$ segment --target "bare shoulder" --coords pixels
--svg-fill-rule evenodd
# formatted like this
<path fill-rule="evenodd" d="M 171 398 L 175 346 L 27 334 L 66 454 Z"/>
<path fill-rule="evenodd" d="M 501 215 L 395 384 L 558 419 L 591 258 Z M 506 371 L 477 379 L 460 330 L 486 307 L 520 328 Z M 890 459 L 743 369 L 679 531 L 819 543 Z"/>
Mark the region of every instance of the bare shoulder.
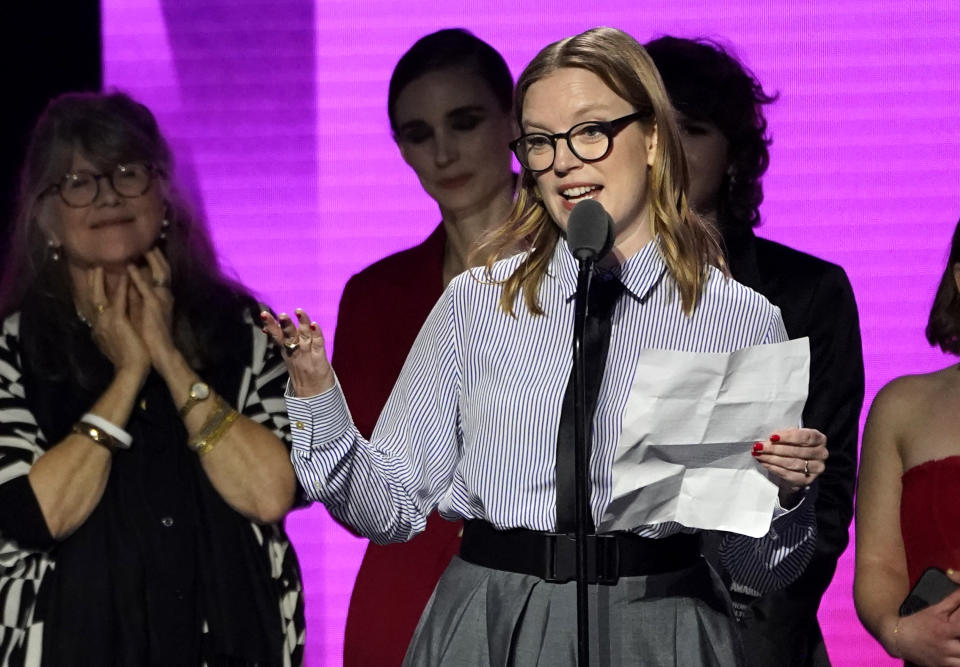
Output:
<path fill-rule="evenodd" d="M 874 400 L 874 405 L 886 410 L 897 411 L 914 407 L 917 403 L 926 403 L 928 398 L 942 389 L 951 380 L 950 375 L 958 375 L 956 365 L 934 372 L 901 376 L 889 382 L 878 392 Z"/>
<path fill-rule="evenodd" d="M 945 406 L 943 402 L 953 400 L 960 393 L 960 367 L 952 365 L 946 368 L 931 373 L 908 375 L 896 378 L 883 387 L 877 394 L 872 403 L 868 420 L 868 426 L 881 427 L 894 433 L 902 434 L 924 424 L 930 425 L 930 419 L 943 416 Z"/>

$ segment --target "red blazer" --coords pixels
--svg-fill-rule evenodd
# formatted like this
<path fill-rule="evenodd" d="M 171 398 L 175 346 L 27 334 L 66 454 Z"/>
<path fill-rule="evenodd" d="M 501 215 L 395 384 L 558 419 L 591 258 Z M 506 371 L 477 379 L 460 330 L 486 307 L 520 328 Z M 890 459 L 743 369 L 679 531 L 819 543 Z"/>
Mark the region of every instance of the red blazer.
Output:
<path fill-rule="evenodd" d="M 369 438 L 417 334 L 442 291 L 445 232 L 441 224 L 422 244 L 384 258 L 352 277 L 346 284 L 339 307 L 332 362 L 355 423 L 362 436 Z M 356 667 L 400 665 L 421 614 L 441 574 L 459 550 L 461 522 L 446 521 L 434 512 L 428 519 L 426 531 L 407 543 L 383 546 L 368 544 L 353 590 L 346 625 L 344 651 L 344 667 Z"/>

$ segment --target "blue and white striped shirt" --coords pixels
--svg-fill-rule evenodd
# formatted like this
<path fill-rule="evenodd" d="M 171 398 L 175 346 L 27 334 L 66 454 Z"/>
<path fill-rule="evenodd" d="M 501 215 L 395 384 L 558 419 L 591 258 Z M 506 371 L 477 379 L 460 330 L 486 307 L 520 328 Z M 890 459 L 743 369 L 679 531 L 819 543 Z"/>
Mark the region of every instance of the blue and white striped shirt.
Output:
<path fill-rule="evenodd" d="M 522 528 L 553 531 L 556 518 L 555 471 L 557 434 L 562 400 L 572 367 L 571 345 L 577 266 L 561 238 L 538 296 L 546 315 L 530 315 L 519 294 L 513 318 L 498 307 L 502 287 L 462 273 L 449 284 L 419 333 L 369 443 L 356 432 L 339 386 L 311 398 L 286 397 L 293 435 L 292 462 L 307 495 L 324 503 L 333 515 L 378 543 L 405 541 L 425 529 L 427 515 L 436 508 L 447 518 L 483 519 L 499 529 Z M 714 353 L 787 340 L 779 310 L 759 294 L 712 269 L 692 317 L 683 313 L 679 291 L 665 265 L 655 240 L 623 264 L 620 278 L 627 290 L 614 309 L 609 352 L 594 419 L 591 466 L 592 514 L 597 523 L 612 499 L 612 466 L 626 404 L 640 350 L 648 348 Z M 800 573 L 814 550 L 813 503 L 805 502 L 789 514 L 777 509 L 775 525 L 763 539 L 728 534 L 721 549 L 723 564 L 737 586 L 760 592 L 785 585 Z M 663 537 L 687 529 L 675 523 L 638 527 L 640 536 Z M 522 254 L 497 262 L 493 275 L 501 280 L 518 267 Z"/>

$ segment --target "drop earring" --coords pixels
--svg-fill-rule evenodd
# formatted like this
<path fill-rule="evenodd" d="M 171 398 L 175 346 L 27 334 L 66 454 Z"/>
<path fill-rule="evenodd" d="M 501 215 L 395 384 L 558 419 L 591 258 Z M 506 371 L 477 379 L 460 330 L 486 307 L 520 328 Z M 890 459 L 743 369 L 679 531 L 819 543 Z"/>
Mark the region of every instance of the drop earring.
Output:
<path fill-rule="evenodd" d="M 167 231 L 170 227 L 170 223 L 168 219 L 164 217 L 161 223 L 161 231 L 159 235 L 159 240 L 166 240 L 167 236 Z"/>
<path fill-rule="evenodd" d="M 61 246 L 54 241 L 53 239 L 49 239 L 47 243 L 47 248 L 49 256 L 52 261 L 57 262 L 60 260 L 60 254 Z"/>
<path fill-rule="evenodd" d="M 732 165 L 727 169 L 726 173 L 728 181 L 728 189 L 731 193 L 738 183 L 737 178 L 737 172 L 734 166 Z"/>

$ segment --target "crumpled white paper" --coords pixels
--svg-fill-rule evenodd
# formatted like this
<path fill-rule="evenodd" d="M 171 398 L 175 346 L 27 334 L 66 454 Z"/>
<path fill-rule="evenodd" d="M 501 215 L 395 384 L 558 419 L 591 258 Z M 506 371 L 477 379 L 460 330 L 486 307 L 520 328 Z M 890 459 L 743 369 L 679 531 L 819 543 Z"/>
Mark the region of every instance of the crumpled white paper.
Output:
<path fill-rule="evenodd" d="M 601 531 L 629 530 L 644 525 L 674 521 L 691 528 L 723 530 L 759 538 L 768 533 L 779 490 L 751 454 L 754 442 L 765 439 L 777 430 L 799 425 L 809 386 L 809 342 L 804 338 L 782 343 L 761 345 L 726 353 L 707 354 L 661 350 L 643 350 L 624 412 L 623 427 L 613 466 L 613 497 L 597 529 Z"/>

